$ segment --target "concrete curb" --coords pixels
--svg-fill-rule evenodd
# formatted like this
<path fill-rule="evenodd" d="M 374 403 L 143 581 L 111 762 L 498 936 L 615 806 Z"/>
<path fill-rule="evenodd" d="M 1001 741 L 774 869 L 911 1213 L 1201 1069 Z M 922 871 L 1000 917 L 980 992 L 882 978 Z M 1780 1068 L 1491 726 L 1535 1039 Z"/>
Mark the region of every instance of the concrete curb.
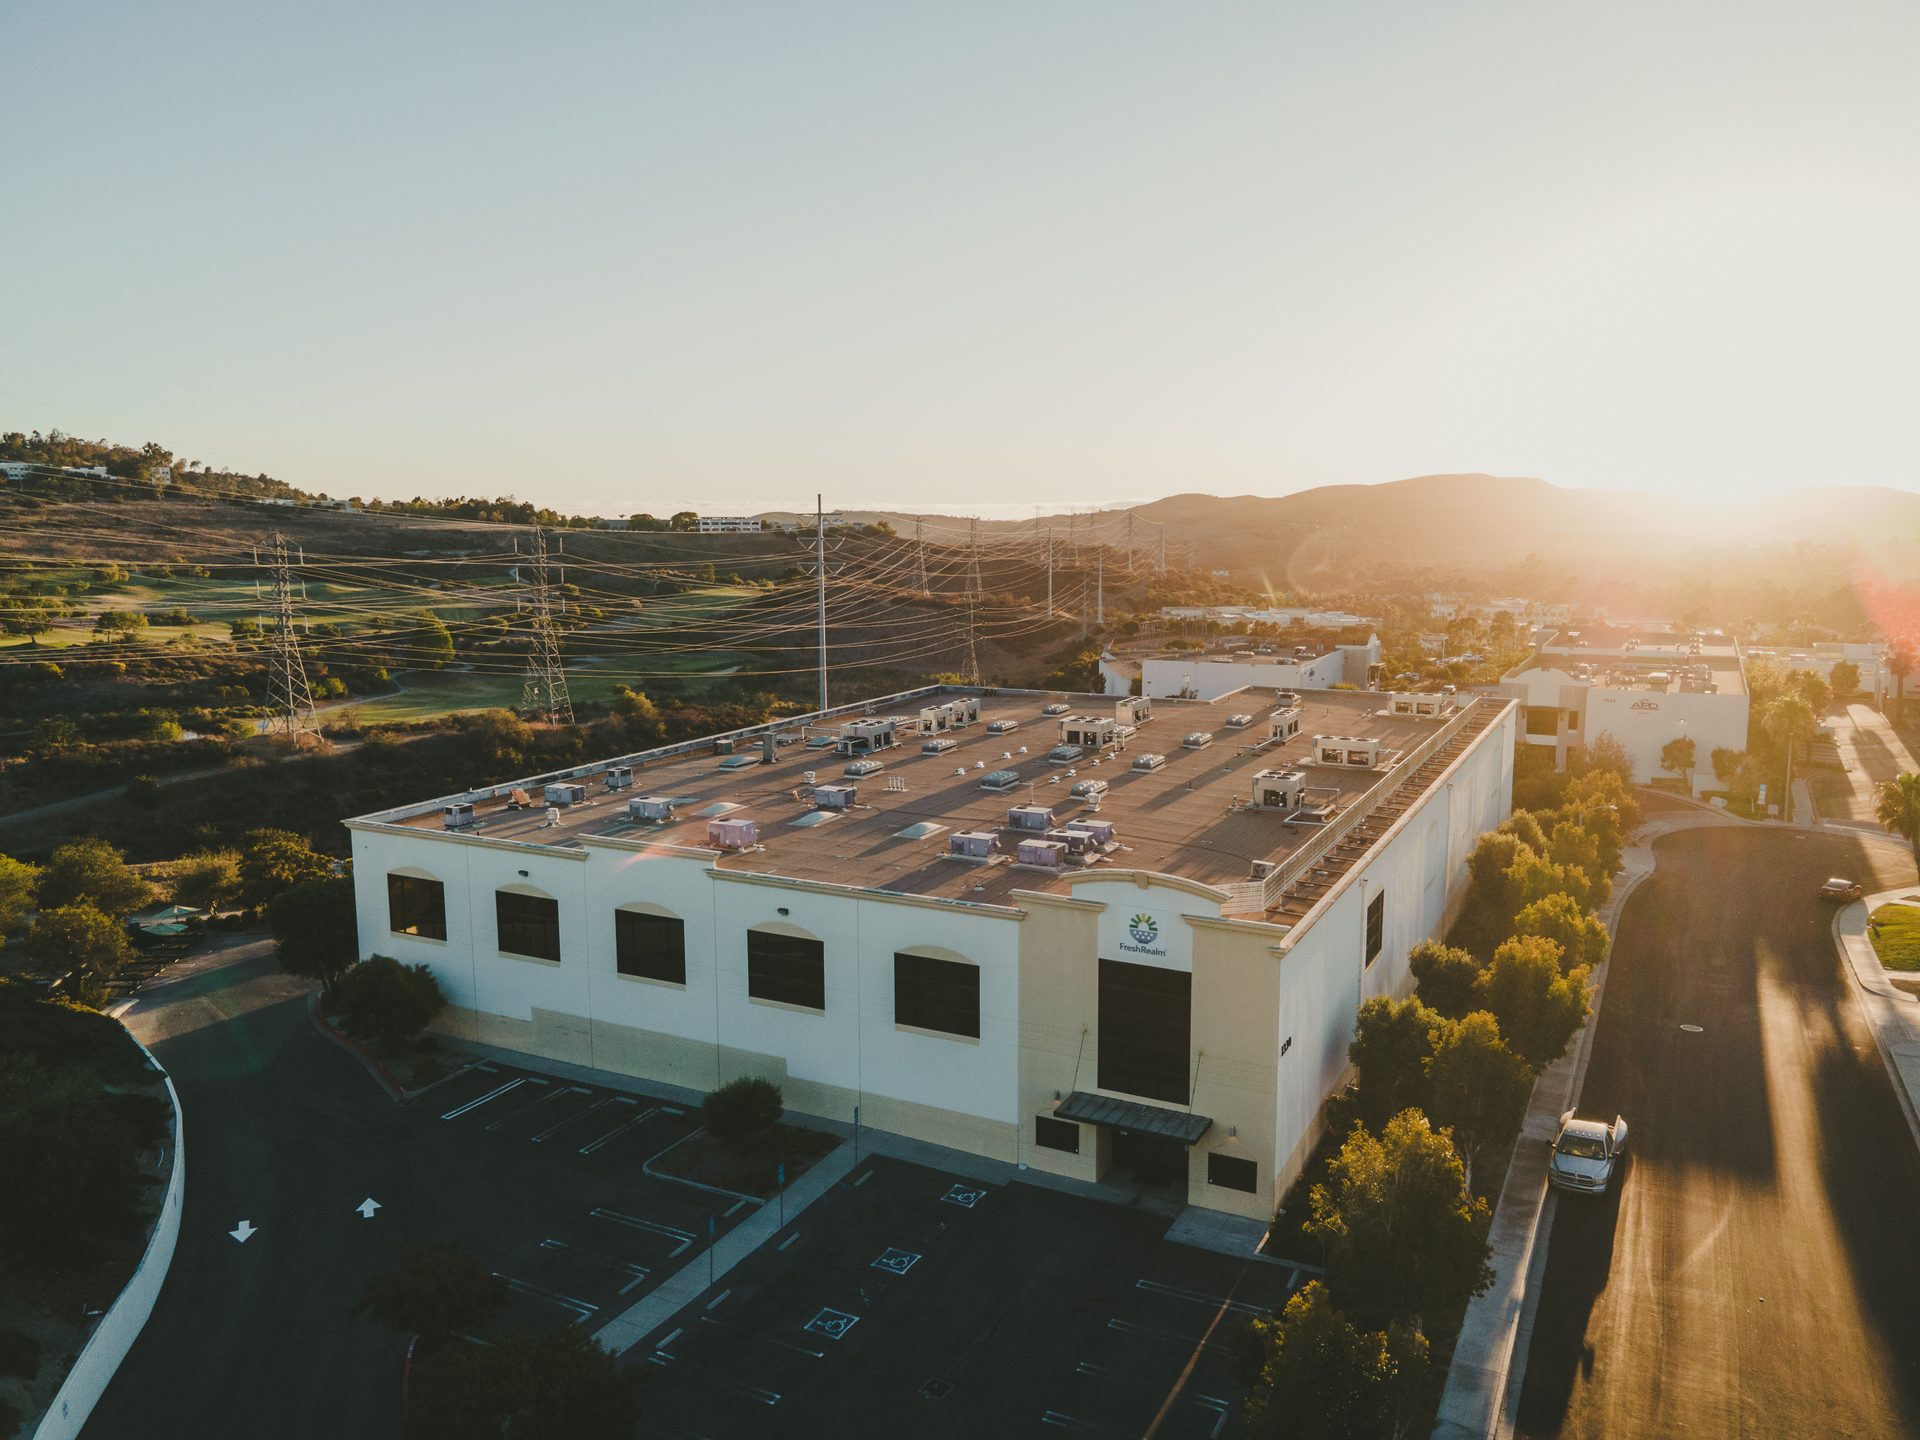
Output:
<path fill-rule="evenodd" d="M 1552 1139 L 1562 1112 L 1577 1105 L 1598 1024 L 1619 916 L 1632 893 L 1655 869 L 1654 841 L 1675 831 L 1761 823 L 1723 815 L 1707 806 L 1701 812 L 1645 822 L 1634 845 L 1623 852 L 1621 873 L 1600 916 L 1610 932 L 1607 954 L 1593 976 L 1590 1016 L 1570 1052 L 1541 1072 L 1530 1098 L 1489 1233 L 1495 1279 L 1487 1291 L 1470 1301 L 1457 1341 L 1433 1432 L 1434 1440 L 1485 1440 L 1513 1433 L 1533 1314 L 1555 1207 L 1542 1144 Z"/>
<path fill-rule="evenodd" d="M 1866 932 L 1871 911 L 1885 903 L 1915 892 L 1913 886 L 1901 886 L 1843 906 L 1835 914 L 1831 928 L 1835 946 L 1855 983 L 1857 1000 L 1875 1037 L 1876 1045 L 1917 1146 L 1920 1146 L 1920 1003 L 1892 986 Z"/>
<path fill-rule="evenodd" d="M 138 1266 L 84 1344 L 33 1434 L 33 1440 L 69 1440 L 78 1436 L 151 1315 L 165 1281 L 177 1244 L 184 1203 L 184 1116 L 172 1079 L 150 1051 L 128 1032 L 128 1036 L 163 1078 L 172 1110 L 170 1170 L 158 1218 Z"/>
<path fill-rule="evenodd" d="M 321 1034 L 357 1058 L 368 1072 L 387 1092 L 390 1099 L 397 1103 L 408 1098 L 409 1093 L 394 1075 L 361 1044 L 335 1026 L 326 1016 L 320 1006 L 321 991 L 309 994 L 307 1007 L 310 1020 Z"/>

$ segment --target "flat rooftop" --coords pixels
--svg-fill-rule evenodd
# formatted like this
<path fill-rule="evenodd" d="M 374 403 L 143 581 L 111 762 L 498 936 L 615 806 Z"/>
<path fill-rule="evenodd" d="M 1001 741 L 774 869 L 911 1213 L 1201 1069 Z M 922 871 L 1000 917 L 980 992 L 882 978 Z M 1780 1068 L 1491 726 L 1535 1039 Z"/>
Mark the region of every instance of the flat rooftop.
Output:
<path fill-rule="evenodd" d="M 850 782 L 842 774 L 848 758 L 802 743 L 779 745 L 772 763 L 762 763 L 759 740 L 743 740 L 733 756 L 708 749 L 635 762 L 632 789 L 608 793 L 598 774 L 584 776 L 586 803 L 562 808 L 550 826 L 537 787 L 532 809 L 508 809 L 508 785 L 470 795 L 482 838 L 565 847 L 591 836 L 694 849 L 709 849 L 707 806 L 732 805 L 723 817 L 757 822 L 758 847 L 718 858 L 719 869 L 981 903 L 1006 903 L 1013 890 L 1061 890 L 1088 866 L 1038 867 L 947 858 L 949 836 L 956 831 L 994 831 L 1003 857 L 1012 857 L 1019 833 L 1006 829 L 1009 808 L 1035 802 L 1053 808 L 1056 827 L 1095 813 L 1068 791 L 1078 779 L 1109 781 L 1097 818 L 1115 824 L 1117 847 L 1092 868 L 1145 869 L 1216 886 L 1246 881 L 1256 860 L 1279 861 L 1314 843 L 1325 827 L 1242 806 L 1257 770 L 1297 768 L 1339 808 L 1404 775 L 1392 761 L 1433 734 L 1442 721 L 1386 715 L 1378 692 L 1302 691 L 1300 733 L 1258 749 L 1277 704 L 1277 689 L 1247 688 L 1209 702 L 1154 701 L 1154 716 L 1117 752 L 1111 747 L 1066 765 L 1049 764 L 1046 753 L 1059 742 L 1058 718 L 1041 713 L 1047 704 L 1066 702 L 1069 714 L 1113 716 L 1115 697 L 1036 693 L 982 694 L 980 722 L 941 736 L 957 743 L 942 755 L 922 755 L 923 736 L 903 734 L 901 746 L 877 753 L 883 769 Z M 1386 748 L 1378 769 L 1312 765 L 1308 753 L 1315 734 L 1380 740 Z M 857 806 L 818 823 L 797 823 L 817 812 L 808 796 L 808 771 L 819 783 L 856 783 Z M 362 821 L 442 832 L 440 801 L 362 817 Z M 671 796 L 678 818 L 664 825 L 628 820 L 626 801 L 637 796 Z M 875 718 L 902 715 L 973 691 L 949 690 L 874 711 Z M 1003 794 L 981 789 L 982 778 L 996 770 L 1015 770 L 1019 781 Z M 1130 763 L 1144 752 L 1165 756 L 1162 768 L 1136 772 Z M 1212 732 L 1212 744 L 1192 750 L 1181 743 L 1190 732 Z M 809 737 L 833 735 L 843 721 L 811 725 Z M 994 720 L 1018 722 L 1007 734 L 986 733 Z M 1226 727 L 1236 713 L 1254 717 L 1245 730 Z M 912 839 L 900 835 L 912 826 L 935 827 Z M 744 757 L 754 762 L 729 769 L 722 762 Z"/>

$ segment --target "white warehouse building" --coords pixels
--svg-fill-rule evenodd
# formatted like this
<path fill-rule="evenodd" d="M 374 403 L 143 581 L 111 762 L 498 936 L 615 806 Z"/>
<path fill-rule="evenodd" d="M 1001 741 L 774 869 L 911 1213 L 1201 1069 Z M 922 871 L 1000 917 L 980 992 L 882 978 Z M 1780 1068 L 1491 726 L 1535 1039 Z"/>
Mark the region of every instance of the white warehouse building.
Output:
<path fill-rule="evenodd" d="M 933 688 L 359 817 L 351 828 L 360 951 L 431 967 L 450 1002 L 438 1024 L 450 1036 L 702 1091 L 746 1074 L 778 1081 L 792 1110 L 878 1128 L 1073 1179 L 1159 1184 L 1193 1205 L 1265 1219 L 1303 1166 L 1319 1134 L 1324 1098 L 1346 1079 L 1356 1011 L 1363 999 L 1409 989 L 1408 950 L 1443 930 L 1463 894 L 1472 843 L 1509 813 L 1518 709 L 1506 700 L 1247 690 L 1202 703 Z"/>

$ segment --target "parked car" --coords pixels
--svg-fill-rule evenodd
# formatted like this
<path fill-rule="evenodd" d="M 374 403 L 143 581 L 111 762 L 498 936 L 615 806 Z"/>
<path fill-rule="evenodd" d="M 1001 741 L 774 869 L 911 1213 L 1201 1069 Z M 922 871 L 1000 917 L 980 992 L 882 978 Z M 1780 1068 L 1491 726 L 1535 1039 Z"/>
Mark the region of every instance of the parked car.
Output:
<path fill-rule="evenodd" d="M 1570 1110 L 1561 1115 L 1559 1130 L 1553 1142 L 1548 1174 L 1550 1183 L 1557 1188 L 1586 1193 L 1603 1193 L 1609 1187 L 1624 1157 L 1628 1136 L 1627 1123 L 1617 1115 L 1611 1125 L 1599 1120 L 1575 1118 L 1575 1112 Z"/>
<path fill-rule="evenodd" d="M 1864 893 L 1861 884 L 1839 877 L 1829 879 L 1820 887 L 1819 896 L 1825 900 L 1845 902 L 1860 899 Z"/>

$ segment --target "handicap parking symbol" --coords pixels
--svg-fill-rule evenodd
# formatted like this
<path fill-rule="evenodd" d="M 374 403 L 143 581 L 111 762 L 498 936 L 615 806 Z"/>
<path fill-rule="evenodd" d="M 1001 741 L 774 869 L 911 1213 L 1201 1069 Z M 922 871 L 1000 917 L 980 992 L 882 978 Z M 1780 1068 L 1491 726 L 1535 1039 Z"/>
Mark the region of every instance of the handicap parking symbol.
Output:
<path fill-rule="evenodd" d="M 879 1268 L 898 1275 L 905 1275 L 921 1257 L 920 1253 L 910 1252 L 890 1247 L 880 1256 L 871 1262 L 870 1268 Z"/>
<path fill-rule="evenodd" d="M 860 1317 L 829 1308 L 823 1308 L 803 1327 L 806 1331 L 823 1335 L 831 1339 L 838 1340 L 844 1337 Z"/>
<path fill-rule="evenodd" d="M 941 1199 L 946 1202 L 970 1209 L 974 1208 L 987 1193 L 985 1189 L 955 1183 Z"/>

